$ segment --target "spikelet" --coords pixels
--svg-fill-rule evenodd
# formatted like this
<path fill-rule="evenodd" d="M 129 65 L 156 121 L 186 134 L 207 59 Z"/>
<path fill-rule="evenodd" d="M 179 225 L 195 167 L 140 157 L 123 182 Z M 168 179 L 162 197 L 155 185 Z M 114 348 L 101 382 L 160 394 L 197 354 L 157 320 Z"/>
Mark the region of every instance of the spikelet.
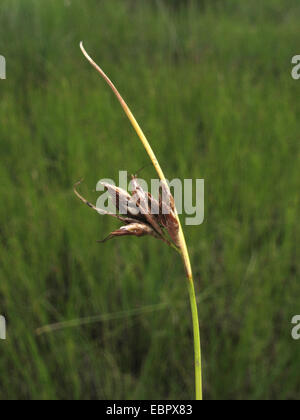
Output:
<path fill-rule="evenodd" d="M 148 235 L 158 239 L 162 240 L 169 245 L 178 248 L 178 243 L 177 239 L 178 233 L 178 223 L 174 220 L 174 216 L 172 208 L 162 201 L 161 194 L 158 202 L 150 193 L 144 191 L 138 182 L 135 176 L 132 176 L 133 188 L 132 196 L 126 191 L 109 183 L 101 182 L 112 199 L 118 213 L 115 214 L 96 207 L 87 200 L 77 191 L 77 187 L 80 183 L 75 184 L 74 191 L 78 198 L 87 205 L 102 215 L 106 215 L 114 217 L 123 222 L 125 224 L 121 228 L 112 232 L 103 240 L 98 242 L 105 242 L 110 239 L 122 236 L 133 236 L 140 237 Z M 163 214 L 163 209 L 166 214 Z"/>

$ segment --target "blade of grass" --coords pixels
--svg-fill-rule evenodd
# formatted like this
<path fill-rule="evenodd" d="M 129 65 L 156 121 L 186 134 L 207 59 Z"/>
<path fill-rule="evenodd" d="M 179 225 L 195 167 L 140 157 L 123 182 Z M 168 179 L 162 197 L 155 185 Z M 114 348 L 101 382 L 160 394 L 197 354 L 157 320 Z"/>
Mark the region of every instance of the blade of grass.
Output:
<path fill-rule="evenodd" d="M 196 400 L 202 400 L 202 378 L 201 355 L 200 330 L 199 325 L 198 310 L 195 295 L 195 289 L 190 259 L 183 230 L 177 211 L 175 211 L 179 227 L 179 245 L 185 269 L 188 282 L 188 288 L 191 307 L 194 338 L 195 368 L 195 376 Z M 105 73 L 88 54 L 85 49 L 81 41 L 80 46 L 81 50 L 86 58 L 90 63 L 100 74 L 113 91 L 141 141 L 152 162 L 153 165 L 160 179 L 166 186 L 169 190 L 164 174 L 158 161 L 146 137 L 137 121 L 131 111 L 113 83 Z"/>

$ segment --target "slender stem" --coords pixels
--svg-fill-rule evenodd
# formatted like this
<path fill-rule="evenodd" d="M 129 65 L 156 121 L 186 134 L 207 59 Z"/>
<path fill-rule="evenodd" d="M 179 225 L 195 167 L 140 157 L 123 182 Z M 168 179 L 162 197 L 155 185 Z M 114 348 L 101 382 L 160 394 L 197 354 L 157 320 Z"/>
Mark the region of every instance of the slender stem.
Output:
<path fill-rule="evenodd" d="M 200 330 L 197 303 L 195 292 L 194 282 L 190 260 L 185 238 L 180 220 L 177 213 L 177 217 L 179 222 L 179 232 L 180 246 L 184 265 L 186 272 L 188 283 L 188 289 L 190 301 L 192 315 L 192 319 L 194 340 L 194 346 L 195 368 L 195 384 L 196 400 L 203 400 L 202 387 L 202 372 L 201 349 Z"/>
<path fill-rule="evenodd" d="M 195 371 L 195 382 L 196 400 L 203 400 L 202 391 L 202 372 L 201 353 L 200 330 L 199 325 L 197 303 L 195 295 L 195 290 L 194 285 L 193 278 L 190 278 L 188 282 L 188 286 L 192 315 L 193 331 L 194 337 Z"/>
<path fill-rule="evenodd" d="M 185 238 L 180 220 L 176 210 L 175 212 L 179 226 L 179 240 L 180 250 L 186 272 L 192 316 L 194 340 L 195 370 L 195 378 L 196 400 L 202 400 L 202 380 L 201 357 L 200 332 L 197 305 L 194 284 L 190 260 Z M 91 64 L 101 75 L 113 91 L 141 141 L 150 158 L 161 181 L 169 188 L 167 184 L 166 179 L 158 161 L 146 137 L 136 119 L 113 83 L 100 67 L 95 62 L 88 54 L 85 49 L 81 41 L 80 47 L 84 55 Z"/>

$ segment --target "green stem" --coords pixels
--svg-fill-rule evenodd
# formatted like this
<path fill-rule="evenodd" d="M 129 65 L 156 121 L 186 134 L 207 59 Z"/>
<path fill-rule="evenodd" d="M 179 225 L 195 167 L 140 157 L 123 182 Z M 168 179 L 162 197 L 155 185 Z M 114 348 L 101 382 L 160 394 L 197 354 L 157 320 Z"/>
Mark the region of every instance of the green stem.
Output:
<path fill-rule="evenodd" d="M 196 390 L 196 400 L 202 400 L 202 381 L 201 362 L 200 339 L 200 334 L 196 299 L 191 265 L 188 251 L 180 220 L 176 210 L 175 212 L 179 227 L 178 237 L 180 253 L 183 259 L 184 266 L 187 274 L 192 314 L 194 337 L 195 360 Z M 155 155 L 146 137 L 136 119 L 113 83 L 104 72 L 94 61 L 88 54 L 84 48 L 81 41 L 80 47 L 84 55 L 91 64 L 101 75 L 117 97 L 121 105 L 140 139 L 152 162 L 154 167 L 158 174 L 161 181 L 167 185 L 165 176 Z"/>
<path fill-rule="evenodd" d="M 196 396 L 196 400 L 202 400 L 202 371 L 201 356 L 200 333 L 198 314 L 197 304 L 194 285 L 193 279 L 192 277 L 188 279 L 188 287 L 191 307 L 193 328 L 194 340 L 195 369 L 195 378 Z"/>

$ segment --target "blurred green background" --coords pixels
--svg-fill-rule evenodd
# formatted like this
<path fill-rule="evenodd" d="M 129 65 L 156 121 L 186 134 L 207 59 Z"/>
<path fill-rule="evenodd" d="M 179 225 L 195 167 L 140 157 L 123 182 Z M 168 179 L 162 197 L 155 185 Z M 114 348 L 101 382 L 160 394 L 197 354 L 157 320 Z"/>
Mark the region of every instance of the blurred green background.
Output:
<path fill-rule="evenodd" d="M 146 132 L 168 178 L 205 178 L 205 221 L 203 225 L 185 229 L 194 269 L 202 335 L 204 394 L 206 399 L 298 399 L 300 392 L 300 342 L 291 340 L 291 317 L 300 312 L 299 203 L 299 151 L 300 83 L 291 78 L 291 57 L 300 53 L 299 38 L 300 5 L 298 0 L 207 1 L 85 0 L 0 0 L 0 53 L 7 59 L 7 81 L 0 80 L 0 198 L 0 313 L 7 318 L 7 341 L 0 341 L 0 399 L 189 399 L 194 397 L 193 349 L 190 309 L 182 265 L 173 250 L 150 238 L 123 238 L 103 245 L 95 243 L 119 225 L 116 221 L 101 217 L 80 203 L 72 192 L 72 184 L 84 176 L 81 191 L 94 203 L 99 195 L 94 189 L 100 178 L 118 179 L 119 169 L 133 173 L 149 162 L 145 152 L 111 91 L 84 59 L 79 49 L 79 41 L 83 39 L 87 49 L 115 82 Z M 37 335 L 36 329 L 46 324 L 78 320 L 55 331 Z M 149 165 L 139 175 L 149 179 L 156 176 Z M 80 320 L 99 316 L 84 325 Z"/>

